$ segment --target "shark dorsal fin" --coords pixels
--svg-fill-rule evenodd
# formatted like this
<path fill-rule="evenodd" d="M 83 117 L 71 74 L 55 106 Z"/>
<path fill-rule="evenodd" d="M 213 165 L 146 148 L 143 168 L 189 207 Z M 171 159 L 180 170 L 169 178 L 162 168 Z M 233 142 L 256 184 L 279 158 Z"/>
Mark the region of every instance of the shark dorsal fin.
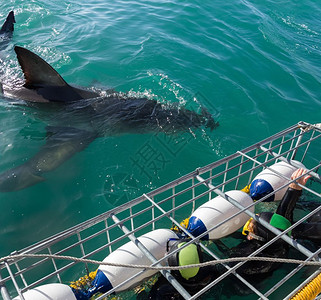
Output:
<path fill-rule="evenodd" d="M 14 51 L 15 50 L 20 65 L 24 74 L 25 80 L 25 88 L 34 88 L 44 86 L 44 85 L 49 86 L 68 86 L 68 85 L 55 69 L 54 69 L 46 62 L 36 54 L 24 48 L 15 45 Z"/>
<path fill-rule="evenodd" d="M 10 11 L 8 15 L 4 24 L 3 25 L 0 30 L 0 33 L 9 33 L 14 31 L 14 25 L 15 21 L 14 12 L 12 11 Z"/>

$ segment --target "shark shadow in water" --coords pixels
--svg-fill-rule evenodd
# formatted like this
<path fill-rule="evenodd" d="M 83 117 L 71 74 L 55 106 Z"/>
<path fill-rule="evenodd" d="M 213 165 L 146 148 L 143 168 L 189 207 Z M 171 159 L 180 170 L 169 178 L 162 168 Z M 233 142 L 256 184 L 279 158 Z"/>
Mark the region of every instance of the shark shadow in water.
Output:
<path fill-rule="evenodd" d="M 6 192 L 19 190 L 45 180 L 43 175 L 58 167 L 76 153 L 83 150 L 94 140 L 99 137 L 131 133 L 165 132 L 167 134 L 172 134 L 181 131 L 187 131 L 192 128 L 207 127 L 212 130 L 219 125 L 204 108 L 200 114 L 173 104 L 164 104 L 145 98 L 128 97 L 118 93 L 111 93 L 106 96 L 100 96 L 97 92 L 83 88 L 74 87 L 66 83 L 62 77 L 47 63 L 36 54 L 24 48 L 16 46 L 14 49 L 25 78 L 25 85 L 12 88 L 2 85 L 3 97 L 11 99 L 20 99 L 25 101 L 39 112 L 44 112 L 53 116 L 57 126 L 47 126 L 46 142 L 39 151 L 25 163 L 0 174 L 0 191 Z"/>

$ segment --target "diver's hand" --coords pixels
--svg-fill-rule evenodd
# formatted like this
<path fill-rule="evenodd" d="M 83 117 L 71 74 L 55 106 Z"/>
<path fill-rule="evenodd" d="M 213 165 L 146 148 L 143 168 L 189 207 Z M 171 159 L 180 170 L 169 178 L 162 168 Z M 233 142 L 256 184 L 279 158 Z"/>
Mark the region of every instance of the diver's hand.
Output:
<path fill-rule="evenodd" d="M 302 187 L 297 184 L 298 183 L 302 185 L 305 185 L 307 181 L 311 176 L 312 175 L 305 175 L 307 176 L 303 176 L 297 180 L 289 185 L 290 188 L 298 190 L 302 190 Z M 307 171 L 307 170 L 300 168 L 293 172 L 292 176 L 291 174 L 291 179 L 296 179 L 302 175 L 304 175 Z"/>

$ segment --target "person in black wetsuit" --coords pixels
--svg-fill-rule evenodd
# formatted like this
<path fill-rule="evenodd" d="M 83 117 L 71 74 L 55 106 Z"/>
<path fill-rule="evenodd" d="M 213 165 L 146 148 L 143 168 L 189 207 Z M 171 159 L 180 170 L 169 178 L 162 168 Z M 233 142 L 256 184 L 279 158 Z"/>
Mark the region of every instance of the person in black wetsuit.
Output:
<path fill-rule="evenodd" d="M 275 213 L 269 212 L 263 212 L 258 214 L 260 218 L 261 218 L 275 227 L 281 230 L 285 230 L 291 226 L 293 222 L 293 211 L 298 200 L 302 193 L 302 187 L 295 182 L 292 182 L 289 186 L 284 196 L 280 202 Z M 247 239 L 237 246 L 228 251 L 230 257 L 244 257 L 249 255 L 258 249 L 267 242 L 271 240 L 276 235 L 251 218 L 243 227 L 243 234 L 247 235 Z M 279 265 L 278 263 L 264 262 L 248 262 L 237 269 L 237 272 L 242 275 L 252 275 L 256 276 L 261 275 L 265 275 L 273 271 Z M 287 256 L 288 250 L 288 244 L 281 239 L 280 239 L 260 252 L 257 256 L 267 257 L 284 258 Z M 296 179 L 299 184 L 304 185 L 311 176 L 306 174 L 306 170 L 302 169 L 298 169 L 292 173 L 291 180 Z"/>
<path fill-rule="evenodd" d="M 295 239 L 308 240 L 312 242 L 317 246 L 321 246 L 321 213 L 319 210 L 319 212 L 315 214 L 311 217 L 305 222 L 304 223 L 300 223 L 297 227 L 293 229 L 292 234 L 293 238 Z"/>

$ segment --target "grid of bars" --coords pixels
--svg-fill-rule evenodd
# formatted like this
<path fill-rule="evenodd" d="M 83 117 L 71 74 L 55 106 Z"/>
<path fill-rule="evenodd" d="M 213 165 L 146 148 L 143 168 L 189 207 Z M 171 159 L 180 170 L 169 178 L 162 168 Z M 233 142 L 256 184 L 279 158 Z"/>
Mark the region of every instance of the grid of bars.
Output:
<path fill-rule="evenodd" d="M 311 197 L 317 202 L 321 203 L 320 176 L 318 172 L 320 166 L 321 132 L 320 125 L 313 125 L 301 122 L 241 151 L 201 168 L 125 204 L 73 227 L 22 250 L 11 253 L 14 254 L 51 254 L 103 260 L 107 255 L 131 239 L 158 228 L 170 228 L 173 223 L 177 225 L 199 206 L 218 195 L 222 196 L 240 209 L 238 214 L 244 212 L 251 217 L 256 217 L 247 207 L 243 207 L 225 194 L 228 190 L 241 189 L 248 185 L 259 172 L 279 161 L 290 161 L 295 166 L 297 160 L 303 163 L 313 176 L 311 183 L 304 187 L 307 198 Z M 96 266 L 49 258 L 24 258 L 13 261 L 9 260 L 0 265 L 0 287 L 3 300 L 11 299 L 18 295 L 23 299 L 23 293 L 27 290 L 43 284 L 55 282 L 68 283 L 72 280 L 76 280 L 75 275 L 82 276 L 96 268 Z M 259 288 L 254 286 L 234 271 L 245 262 L 241 262 L 232 267 L 225 265 L 226 272 L 195 295 L 191 296 L 182 288 L 178 286 L 179 292 L 187 299 L 195 299 L 214 287 L 230 274 L 242 282 L 257 295 L 257 299 L 269 299 L 278 291 L 286 300 L 302 287 L 293 287 L 290 283 L 292 278 L 307 273 L 306 266 L 301 265 L 293 266 L 292 270 L 283 279 L 264 289 Z M 318 255 L 321 249 L 313 252 L 291 238 L 286 233 L 302 222 L 321 210 L 321 205 L 317 205 L 315 209 L 301 218 L 287 230 L 282 232 L 266 223 L 262 225 L 270 228 L 278 236 L 250 255 L 255 255 L 262 250 L 277 240 L 281 238 L 302 254 L 306 260 L 319 260 Z M 220 259 L 219 255 L 206 243 L 200 243 L 200 247 L 215 259 Z M 302 286 L 314 274 L 309 274 L 302 279 Z M 112 290 L 97 299 L 102 299 L 113 292 Z M 320 270 L 314 268 L 314 273 L 319 274 Z M 256 207 L 263 199 L 254 203 Z M 287 182 L 284 186 L 288 185 L 290 178 L 286 178 Z M 158 261 L 154 262 L 150 265 L 157 265 Z M 200 237 L 192 240 L 198 242 Z M 215 225 L 214 229 L 223 223 Z"/>

